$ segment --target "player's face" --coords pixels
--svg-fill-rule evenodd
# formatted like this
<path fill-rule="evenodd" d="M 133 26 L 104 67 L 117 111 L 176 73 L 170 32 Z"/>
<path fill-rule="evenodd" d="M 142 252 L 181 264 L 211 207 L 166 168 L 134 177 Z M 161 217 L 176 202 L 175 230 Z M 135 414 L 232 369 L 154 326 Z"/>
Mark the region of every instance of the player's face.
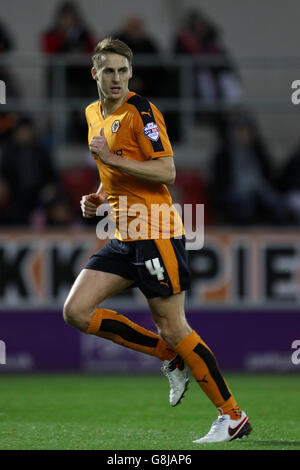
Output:
<path fill-rule="evenodd" d="M 93 77 L 97 80 L 99 90 L 101 95 L 106 99 L 115 100 L 119 100 L 128 94 L 128 82 L 132 75 L 132 69 L 127 58 L 121 55 L 112 53 L 105 53 L 101 58 L 101 65 L 98 66 L 97 69 L 93 68 L 92 73 Z"/>

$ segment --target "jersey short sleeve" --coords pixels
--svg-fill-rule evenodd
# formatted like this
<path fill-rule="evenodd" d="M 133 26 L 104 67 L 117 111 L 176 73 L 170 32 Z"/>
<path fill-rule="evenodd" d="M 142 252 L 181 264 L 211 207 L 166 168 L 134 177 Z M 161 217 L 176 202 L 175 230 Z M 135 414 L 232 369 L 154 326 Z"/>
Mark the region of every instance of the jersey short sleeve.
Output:
<path fill-rule="evenodd" d="M 135 134 L 140 148 L 147 159 L 152 159 L 164 156 L 173 156 L 173 150 L 168 135 L 164 119 L 160 111 L 151 103 L 146 98 L 135 95 L 128 100 L 128 104 L 133 104 L 136 109 L 133 122 Z"/>
<path fill-rule="evenodd" d="M 95 108 L 95 104 L 98 103 L 98 100 L 95 100 L 95 101 L 89 104 L 85 109 L 85 116 L 88 127 L 90 122 L 91 116 L 95 111 L 94 108 Z"/>

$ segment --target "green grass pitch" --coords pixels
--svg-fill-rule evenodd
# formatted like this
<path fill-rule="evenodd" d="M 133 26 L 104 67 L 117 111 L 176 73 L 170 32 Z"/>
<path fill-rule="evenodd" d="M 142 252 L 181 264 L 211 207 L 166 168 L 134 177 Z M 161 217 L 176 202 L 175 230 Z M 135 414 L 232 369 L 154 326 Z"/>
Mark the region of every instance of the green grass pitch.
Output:
<path fill-rule="evenodd" d="M 174 408 L 170 407 L 168 401 L 169 388 L 167 379 L 162 376 L 115 376 L 63 375 L 1 375 L 0 380 L 0 449 L 20 450 L 27 449 L 56 449 L 159 450 L 228 449 L 253 450 L 291 450 L 300 449 L 299 395 L 300 377 L 296 375 L 247 375 L 225 374 L 228 384 L 240 405 L 248 414 L 254 429 L 248 438 L 230 443 L 197 445 L 192 443 L 193 439 L 199 438 L 207 432 L 216 416 L 216 410 L 193 379 L 181 404 Z"/>

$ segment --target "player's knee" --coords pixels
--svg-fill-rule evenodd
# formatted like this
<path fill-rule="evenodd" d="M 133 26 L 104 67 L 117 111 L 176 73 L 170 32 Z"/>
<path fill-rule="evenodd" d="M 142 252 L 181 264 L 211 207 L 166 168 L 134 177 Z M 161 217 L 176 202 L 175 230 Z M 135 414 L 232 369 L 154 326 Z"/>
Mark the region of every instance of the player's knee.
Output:
<path fill-rule="evenodd" d="M 173 328 L 169 325 L 167 324 L 163 324 L 157 327 L 159 332 L 158 333 L 161 338 L 171 347 L 175 346 L 176 342 Z"/>
<path fill-rule="evenodd" d="M 72 325 L 74 322 L 76 316 L 74 311 L 70 303 L 71 302 L 66 301 L 63 308 L 63 316 L 64 320 L 67 324 Z"/>
<path fill-rule="evenodd" d="M 175 347 L 191 330 L 188 326 L 182 325 L 177 325 L 177 326 L 170 323 L 164 323 L 161 325 L 157 325 L 158 333 L 161 338 L 171 347 Z"/>
<path fill-rule="evenodd" d="M 80 311 L 79 307 L 73 302 L 69 300 L 67 300 L 64 305 L 63 310 L 63 316 L 64 320 L 67 324 L 77 328 L 81 330 L 85 328 L 85 324 L 84 326 L 83 323 L 82 319 L 84 318 L 84 314 Z"/>

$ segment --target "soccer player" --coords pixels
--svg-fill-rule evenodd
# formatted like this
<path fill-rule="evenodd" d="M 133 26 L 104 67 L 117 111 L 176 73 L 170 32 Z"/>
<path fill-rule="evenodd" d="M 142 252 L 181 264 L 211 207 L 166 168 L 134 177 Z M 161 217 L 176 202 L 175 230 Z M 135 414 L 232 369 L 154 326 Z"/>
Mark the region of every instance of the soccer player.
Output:
<path fill-rule="evenodd" d="M 228 441 L 249 434 L 251 427 L 247 415 L 239 407 L 220 371 L 213 353 L 197 333 L 191 329 L 186 319 L 184 307 L 184 297 L 190 281 L 185 249 L 184 229 L 178 213 L 174 210 L 170 215 L 168 227 L 160 218 L 152 218 L 152 209 L 159 204 L 172 209 L 172 201 L 166 185 L 174 183 L 175 171 L 172 148 L 168 137 L 164 120 L 159 110 L 147 99 L 129 91 L 128 82 L 132 75 L 132 51 L 125 43 L 117 39 L 106 38 L 97 45 L 93 57 L 92 76 L 96 82 L 100 99 L 86 107 L 89 147 L 98 168 L 101 183 L 97 192 L 82 197 L 81 206 L 84 217 L 89 218 L 96 216 L 97 207 L 107 199 L 114 212 L 116 224 L 115 237 L 91 257 L 72 287 L 64 306 L 64 318 L 66 322 L 83 332 L 105 338 L 137 351 L 155 356 L 163 362 L 162 368 L 170 383 L 170 404 L 175 407 L 181 400 L 186 390 L 189 378 L 189 370 L 220 414 L 206 436 L 193 442 L 213 442 Z M 118 312 L 101 307 L 101 303 L 107 298 L 129 287 L 137 286 L 146 297 L 158 335 L 134 323 Z M 137 240 L 136 219 L 138 207 L 140 232 Z"/>

